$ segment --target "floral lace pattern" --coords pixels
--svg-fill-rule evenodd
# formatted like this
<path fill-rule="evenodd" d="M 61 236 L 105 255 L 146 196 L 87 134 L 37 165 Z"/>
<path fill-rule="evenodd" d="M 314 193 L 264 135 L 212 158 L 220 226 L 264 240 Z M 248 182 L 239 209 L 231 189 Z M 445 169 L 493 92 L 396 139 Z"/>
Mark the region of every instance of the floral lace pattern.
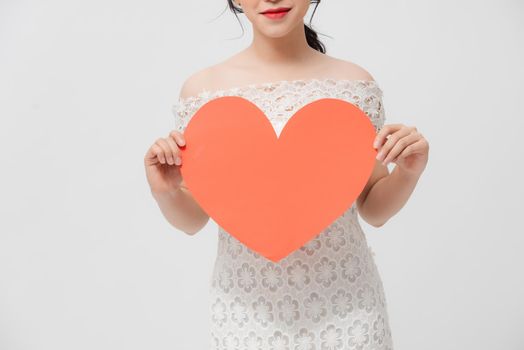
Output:
<path fill-rule="evenodd" d="M 318 235 L 298 249 L 276 263 L 267 259 L 249 248 L 219 226 L 217 255 L 210 283 L 210 300 L 209 307 L 211 323 L 210 350 L 350 350 L 393 350 L 393 346 L 383 285 L 371 250 L 358 220 L 356 204 L 351 207 Z M 287 121 L 302 106 L 317 99 L 327 97 L 344 99 L 358 106 L 368 115 L 377 131 L 384 125 L 385 117 L 382 102 L 382 92 L 376 81 L 327 79 L 280 81 L 201 93 L 185 99 L 180 98 L 173 108 L 176 118 L 176 129 L 183 132 L 194 113 L 206 102 L 215 97 L 231 95 L 244 97 L 256 104 L 266 115 L 279 133 Z"/>
<path fill-rule="evenodd" d="M 264 111 L 276 129 L 278 134 L 282 129 L 286 121 L 298 110 L 305 105 L 317 99 L 326 97 L 337 98 L 353 103 L 365 112 L 370 118 L 377 132 L 382 128 L 385 118 L 385 114 L 382 101 L 383 92 L 375 80 L 356 80 L 334 79 L 320 79 L 284 80 L 259 84 L 254 84 L 222 90 L 210 91 L 203 91 L 197 95 L 185 98 L 179 97 L 178 101 L 173 104 L 172 111 L 175 116 L 175 128 L 179 131 L 183 132 L 194 114 L 200 107 L 211 99 L 223 96 L 238 96 L 248 99 Z"/>

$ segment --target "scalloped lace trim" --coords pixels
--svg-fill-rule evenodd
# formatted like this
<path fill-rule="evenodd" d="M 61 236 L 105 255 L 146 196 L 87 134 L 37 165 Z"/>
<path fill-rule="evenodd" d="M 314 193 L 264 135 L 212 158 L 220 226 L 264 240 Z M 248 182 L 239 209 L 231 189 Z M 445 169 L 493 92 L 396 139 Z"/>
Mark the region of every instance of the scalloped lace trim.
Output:
<path fill-rule="evenodd" d="M 183 132 L 194 114 L 200 107 L 211 99 L 223 96 L 238 96 L 248 99 L 260 108 L 274 125 L 282 126 L 293 114 L 303 106 L 317 99 L 330 97 L 344 100 L 354 104 L 365 112 L 370 118 L 378 133 L 385 121 L 385 115 L 382 100 L 383 93 L 377 82 L 373 80 L 359 80 L 337 79 L 330 78 L 322 79 L 311 79 L 282 80 L 209 91 L 204 90 L 196 95 L 184 98 L 179 97 L 172 107 L 172 111 L 175 116 L 175 126 L 178 131 Z"/>

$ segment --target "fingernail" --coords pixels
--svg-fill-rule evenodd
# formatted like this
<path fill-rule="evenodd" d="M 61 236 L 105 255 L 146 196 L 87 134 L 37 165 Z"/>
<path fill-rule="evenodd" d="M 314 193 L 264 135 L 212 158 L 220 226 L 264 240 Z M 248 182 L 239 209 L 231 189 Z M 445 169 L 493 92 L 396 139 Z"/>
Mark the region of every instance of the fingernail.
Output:
<path fill-rule="evenodd" d="M 381 152 L 378 152 L 376 158 L 377 159 L 381 159 L 379 158 L 383 155 L 382 154 Z"/>
<path fill-rule="evenodd" d="M 378 142 L 376 139 L 373 144 L 373 147 L 376 148 L 378 147 Z"/>
<path fill-rule="evenodd" d="M 178 165 L 182 164 L 181 163 L 181 158 L 177 156 L 175 160 L 175 164 Z"/>

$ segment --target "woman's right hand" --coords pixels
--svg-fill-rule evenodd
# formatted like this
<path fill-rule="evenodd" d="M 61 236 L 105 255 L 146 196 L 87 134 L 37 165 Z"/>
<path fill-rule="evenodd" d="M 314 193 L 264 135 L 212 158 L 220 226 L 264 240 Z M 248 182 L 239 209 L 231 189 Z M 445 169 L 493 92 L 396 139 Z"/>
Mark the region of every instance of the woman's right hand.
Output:
<path fill-rule="evenodd" d="M 147 179 L 152 193 L 167 194 L 176 192 L 180 189 L 183 179 L 180 171 L 181 159 L 179 146 L 185 146 L 185 140 L 181 132 L 174 130 L 165 138 L 160 138 L 150 147 L 145 156 L 144 161 Z"/>

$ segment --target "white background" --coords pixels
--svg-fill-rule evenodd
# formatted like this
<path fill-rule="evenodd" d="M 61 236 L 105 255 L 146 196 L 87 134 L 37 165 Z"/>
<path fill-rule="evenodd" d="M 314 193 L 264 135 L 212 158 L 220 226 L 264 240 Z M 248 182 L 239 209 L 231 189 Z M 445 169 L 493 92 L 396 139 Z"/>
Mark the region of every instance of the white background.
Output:
<path fill-rule="evenodd" d="M 175 124 L 171 109 L 183 81 L 194 71 L 216 63 L 243 49 L 251 40 L 250 23 L 243 17 L 245 34 L 232 13 L 225 11 L 226 1 L 131 1 L 0 0 L 0 350 L 117 349 L 206 349 L 208 340 L 207 293 L 217 245 L 216 224 L 212 221 L 197 235 L 190 237 L 168 225 L 150 194 L 143 167 L 143 155 L 158 137 L 165 137 Z M 322 1 L 313 20 L 314 28 L 331 37 L 321 36 L 330 55 L 358 63 L 371 73 L 383 89 L 387 122 L 415 125 L 430 142 L 430 161 L 411 199 L 401 211 L 379 230 L 362 222 L 384 282 L 396 350 L 489 349 L 524 350 L 524 266 L 522 217 L 524 186 L 522 133 L 524 121 L 524 4 L 521 0 L 463 1 L 372 0 L 368 1 Z"/>

